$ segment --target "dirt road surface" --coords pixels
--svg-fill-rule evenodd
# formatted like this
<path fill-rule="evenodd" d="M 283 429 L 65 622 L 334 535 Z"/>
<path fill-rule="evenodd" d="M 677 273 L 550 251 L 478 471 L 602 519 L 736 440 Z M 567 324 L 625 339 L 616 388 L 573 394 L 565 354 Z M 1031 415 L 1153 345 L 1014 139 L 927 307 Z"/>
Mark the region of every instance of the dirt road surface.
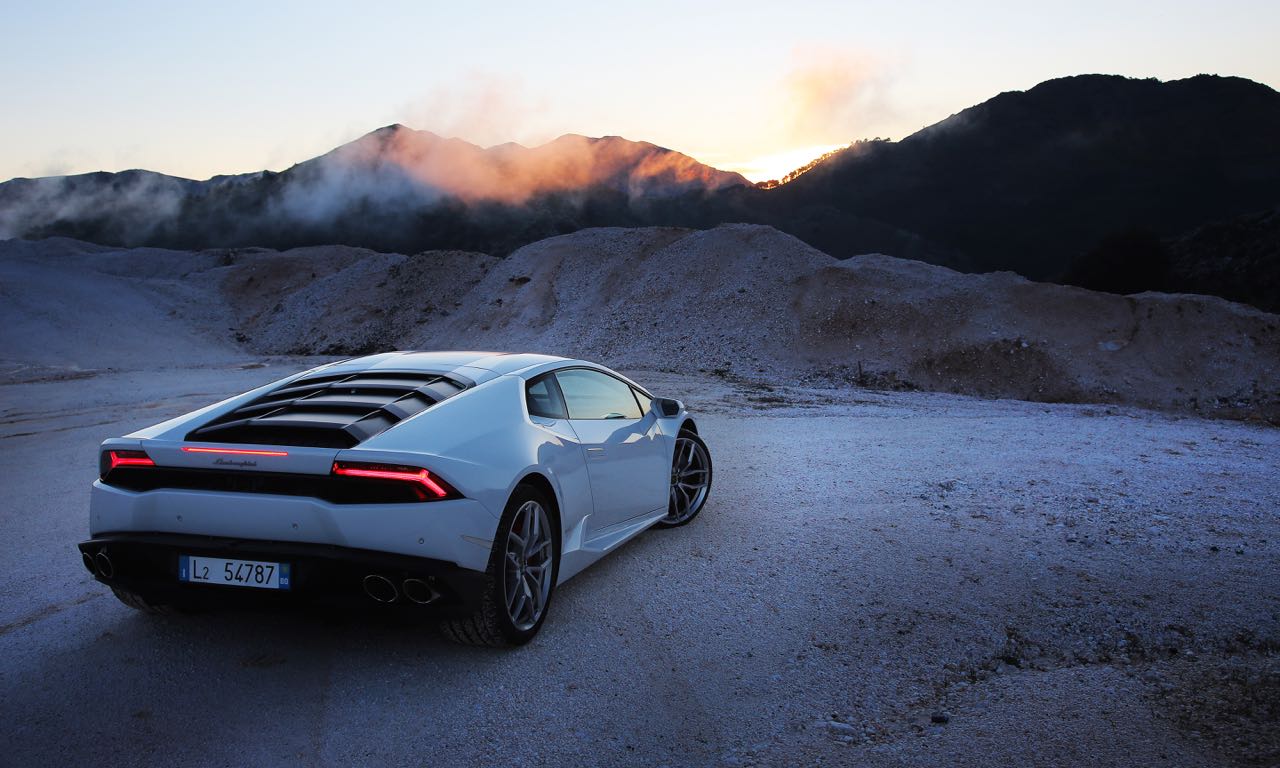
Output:
<path fill-rule="evenodd" d="M 236 362 L 0 385 L 0 736 L 2 765 L 725 765 L 1268 765 L 1280 760 L 1276 722 L 1280 687 L 1280 430 L 1105 406 L 1032 404 L 933 394 L 763 388 L 725 381 L 633 372 L 638 380 L 697 409 L 718 470 L 710 503 L 693 525 L 648 533 L 562 587 L 542 634 L 526 648 L 501 652 L 453 646 L 423 627 L 352 614 L 232 612 L 155 619 L 126 609 L 84 571 L 73 545 L 87 535 L 87 502 L 99 442 L 302 368 L 313 360 L 276 360 L 262 368 Z"/>

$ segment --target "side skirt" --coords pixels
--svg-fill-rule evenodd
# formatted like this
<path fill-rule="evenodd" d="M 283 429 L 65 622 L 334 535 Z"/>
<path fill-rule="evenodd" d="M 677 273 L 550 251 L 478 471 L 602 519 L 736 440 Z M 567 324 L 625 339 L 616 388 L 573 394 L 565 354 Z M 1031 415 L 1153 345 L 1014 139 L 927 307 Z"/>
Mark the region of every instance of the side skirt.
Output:
<path fill-rule="evenodd" d="M 665 508 L 616 524 L 594 534 L 591 538 L 584 541 L 579 538 L 581 530 L 577 529 L 569 536 L 562 553 L 557 585 L 564 582 L 624 543 L 655 524 L 668 513 Z"/>

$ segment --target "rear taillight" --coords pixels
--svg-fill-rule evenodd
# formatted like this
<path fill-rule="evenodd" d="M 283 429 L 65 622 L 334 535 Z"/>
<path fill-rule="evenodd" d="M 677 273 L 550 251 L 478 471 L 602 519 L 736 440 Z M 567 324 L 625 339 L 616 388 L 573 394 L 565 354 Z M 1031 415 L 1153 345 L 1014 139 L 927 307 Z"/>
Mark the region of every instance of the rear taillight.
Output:
<path fill-rule="evenodd" d="M 100 457 L 100 477 L 104 479 L 112 470 L 123 467 L 154 467 L 155 463 L 143 450 L 129 450 L 114 449 L 103 451 Z"/>
<path fill-rule="evenodd" d="M 421 501 L 432 501 L 461 497 L 459 493 L 447 483 L 427 470 L 419 467 L 377 463 L 335 461 L 332 468 L 332 475 L 383 483 L 395 483 L 412 489 Z"/>

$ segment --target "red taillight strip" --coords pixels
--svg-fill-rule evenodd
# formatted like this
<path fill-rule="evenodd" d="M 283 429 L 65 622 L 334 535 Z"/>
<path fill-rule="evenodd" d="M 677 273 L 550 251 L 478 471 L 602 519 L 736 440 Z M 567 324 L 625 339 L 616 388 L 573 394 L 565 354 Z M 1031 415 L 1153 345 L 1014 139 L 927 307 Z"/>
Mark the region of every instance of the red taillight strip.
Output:
<path fill-rule="evenodd" d="M 418 483 L 431 492 L 438 498 L 442 499 L 448 496 L 449 492 L 434 480 L 426 469 L 419 469 L 415 471 L 404 471 L 360 468 L 353 466 L 345 466 L 339 462 L 335 462 L 332 471 L 335 475 Z"/>
<path fill-rule="evenodd" d="M 151 467 L 155 466 L 155 462 L 142 451 L 131 450 L 131 451 L 114 451 L 109 451 L 110 463 L 110 469 L 125 466 L 142 466 Z"/>
<path fill-rule="evenodd" d="M 235 455 L 270 456 L 289 456 L 288 451 L 249 449 L 209 448 L 205 447 L 184 446 L 181 451 L 192 453 L 224 454 Z"/>

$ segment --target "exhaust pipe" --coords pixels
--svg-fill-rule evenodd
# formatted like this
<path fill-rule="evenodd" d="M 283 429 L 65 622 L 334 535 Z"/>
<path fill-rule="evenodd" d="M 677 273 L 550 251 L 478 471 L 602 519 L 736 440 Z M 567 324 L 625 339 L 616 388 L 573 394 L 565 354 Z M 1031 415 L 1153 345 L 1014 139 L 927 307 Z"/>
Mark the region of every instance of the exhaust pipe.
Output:
<path fill-rule="evenodd" d="M 371 599 L 383 603 L 393 603 L 398 599 L 399 593 L 394 583 L 384 576 L 376 574 L 368 574 L 363 580 L 364 590 Z"/>
<path fill-rule="evenodd" d="M 98 569 L 92 556 L 86 552 L 82 552 L 82 561 L 88 571 L 95 576 L 98 575 Z"/>
<path fill-rule="evenodd" d="M 96 554 L 95 561 L 99 574 L 103 577 L 108 579 L 114 577 L 114 567 L 112 562 L 108 556 L 105 550 Z"/>
<path fill-rule="evenodd" d="M 408 600 L 420 605 L 428 605 L 436 600 L 441 596 L 426 581 L 416 578 L 405 579 L 402 585 L 403 593 Z"/>

